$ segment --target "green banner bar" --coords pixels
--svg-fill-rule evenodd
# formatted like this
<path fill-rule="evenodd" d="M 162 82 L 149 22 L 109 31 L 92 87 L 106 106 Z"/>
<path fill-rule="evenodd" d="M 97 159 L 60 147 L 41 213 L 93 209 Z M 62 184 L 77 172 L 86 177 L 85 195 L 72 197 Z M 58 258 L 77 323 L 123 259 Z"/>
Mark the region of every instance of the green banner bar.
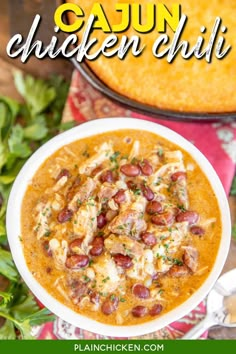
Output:
<path fill-rule="evenodd" d="M 73 354 L 88 354 L 109 353 L 113 354 L 122 353 L 139 353 L 143 354 L 148 353 L 182 354 L 208 354 L 213 352 L 219 352 L 226 353 L 235 352 L 236 348 L 236 341 L 232 340 L 193 340 L 189 341 L 173 340 L 60 340 L 54 341 L 50 340 L 38 341 L 25 341 L 21 340 L 15 341 L 2 341 L 0 343 L 0 353 L 14 354 L 18 353 L 37 354 L 37 353 L 44 354 Z"/>

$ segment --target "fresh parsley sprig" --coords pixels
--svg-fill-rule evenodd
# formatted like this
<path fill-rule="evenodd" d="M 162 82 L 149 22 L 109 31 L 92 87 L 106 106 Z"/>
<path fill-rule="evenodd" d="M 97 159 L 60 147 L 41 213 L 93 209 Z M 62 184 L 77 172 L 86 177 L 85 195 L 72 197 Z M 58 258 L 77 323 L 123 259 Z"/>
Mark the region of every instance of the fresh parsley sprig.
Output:
<path fill-rule="evenodd" d="M 8 197 L 13 183 L 20 169 L 34 151 L 53 136 L 73 126 L 75 122 L 61 123 L 62 114 L 69 87 L 68 83 L 58 76 L 54 76 L 46 81 L 40 79 L 36 79 L 29 75 L 23 76 L 21 72 L 17 71 L 14 75 L 15 86 L 23 98 L 24 102 L 18 102 L 7 97 L 0 97 L 0 274 L 7 280 L 8 286 L 5 286 L 0 293 L 0 317 L 4 318 L 4 322 L 0 329 L 0 339 L 13 339 L 17 338 L 32 339 L 31 328 L 34 325 L 38 325 L 54 319 L 47 309 L 40 309 L 33 296 L 22 281 L 16 269 L 7 246 L 7 239 L 5 223 L 6 219 L 6 210 Z"/>

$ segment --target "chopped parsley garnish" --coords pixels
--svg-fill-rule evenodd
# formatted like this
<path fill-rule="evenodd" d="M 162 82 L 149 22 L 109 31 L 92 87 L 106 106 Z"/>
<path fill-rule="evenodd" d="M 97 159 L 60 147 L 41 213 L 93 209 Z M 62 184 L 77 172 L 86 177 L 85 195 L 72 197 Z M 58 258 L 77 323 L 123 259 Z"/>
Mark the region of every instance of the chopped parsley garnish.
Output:
<path fill-rule="evenodd" d="M 99 295 L 105 297 L 108 295 L 106 292 L 99 292 Z"/>
<path fill-rule="evenodd" d="M 186 211 L 186 208 L 182 205 L 177 205 L 178 209 L 179 209 L 184 212 Z"/>
<path fill-rule="evenodd" d="M 141 195 L 141 189 L 136 189 L 132 192 L 136 195 Z"/>
<path fill-rule="evenodd" d="M 160 238 L 160 240 L 163 240 L 167 238 L 167 236 L 165 235 L 161 235 Z"/>
<path fill-rule="evenodd" d="M 84 282 L 87 283 L 91 280 L 88 276 L 84 275 L 83 276 Z"/>
<path fill-rule="evenodd" d="M 94 202 L 87 202 L 86 205 L 89 206 L 95 206 Z"/>
<path fill-rule="evenodd" d="M 156 257 L 159 258 L 163 259 L 163 261 L 167 261 L 173 264 L 174 265 L 179 265 L 179 266 L 183 265 L 183 263 L 180 259 L 169 257 L 171 256 L 161 255 L 158 253 L 157 252 Z"/>
<path fill-rule="evenodd" d="M 117 158 L 120 154 L 120 152 L 119 151 L 115 151 L 117 152 L 113 152 L 115 153 L 111 155 L 109 159 L 110 159 L 111 162 L 117 163 Z"/>
<path fill-rule="evenodd" d="M 180 265 L 180 266 L 183 265 L 183 262 L 180 260 L 176 258 L 172 258 L 172 260 L 171 260 L 173 264 Z"/>
<path fill-rule="evenodd" d="M 162 177 L 158 177 L 155 183 L 153 184 L 157 186 L 161 184 L 162 180 Z"/>
<path fill-rule="evenodd" d="M 48 229 L 44 234 L 45 237 L 49 237 L 51 233 L 50 229 L 49 231 Z"/>
<path fill-rule="evenodd" d="M 90 157 L 90 155 L 86 149 L 82 154 L 82 156 L 86 157 L 86 158 Z"/>
<path fill-rule="evenodd" d="M 101 281 L 104 283 L 106 283 L 109 279 L 110 281 L 110 277 L 109 276 L 105 278 Z"/>
<path fill-rule="evenodd" d="M 131 164 L 137 164 L 138 163 L 138 159 L 135 157 L 131 160 Z"/>
<path fill-rule="evenodd" d="M 128 159 L 128 154 L 124 154 L 126 155 L 122 155 L 121 158 L 122 159 Z"/>
<path fill-rule="evenodd" d="M 127 300 L 124 298 L 120 298 L 119 301 L 121 302 L 125 302 Z"/>
<path fill-rule="evenodd" d="M 125 228 L 125 226 L 123 225 L 119 225 L 118 224 L 117 229 L 122 230 L 126 229 Z"/>

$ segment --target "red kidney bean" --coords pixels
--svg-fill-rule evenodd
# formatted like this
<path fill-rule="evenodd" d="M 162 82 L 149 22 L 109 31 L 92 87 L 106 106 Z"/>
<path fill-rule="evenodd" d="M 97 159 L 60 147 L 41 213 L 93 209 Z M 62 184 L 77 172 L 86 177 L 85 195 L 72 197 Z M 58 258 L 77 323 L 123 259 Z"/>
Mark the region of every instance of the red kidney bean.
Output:
<path fill-rule="evenodd" d="M 145 232 L 141 234 L 141 238 L 145 245 L 146 243 L 146 245 L 151 247 L 155 245 L 156 245 L 157 241 L 157 240 L 154 234 L 149 232 Z"/>
<path fill-rule="evenodd" d="M 162 226 L 167 226 L 171 225 L 174 221 L 174 217 L 173 213 L 167 212 L 162 214 L 152 216 L 151 219 L 151 220 L 155 225 Z"/>
<path fill-rule="evenodd" d="M 161 203 L 157 201 L 152 201 L 148 203 L 146 208 L 146 212 L 151 215 L 158 213 L 161 213 L 163 209 Z"/>
<path fill-rule="evenodd" d="M 195 235 L 201 236 L 205 234 L 205 230 L 201 227 L 199 226 L 193 226 L 190 228 L 190 232 Z"/>
<path fill-rule="evenodd" d="M 95 304 L 99 304 L 100 300 L 100 297 L 98 293 L 97 292 L 93 292 L 90 296 L 90 302 Z"/>
<path fill-rule="evenodd" d="M 150 297 L 150 290 L 148 288 L 141 284 L 135 284 L 132 289 L 133 294 L 137 297 L 139 298 L 146 299 Z"/>
<path fill-rule="evenodd" d="M 104 171 L 100 177 L 100 180 L 102 183 L 107 182 L 111 183 L 115 180 L 114 179 L 112 171 L 108 170 L 109 171 Z"/>
<path fill-rule="evenodd" d="M 93 256 L 98 256 L 102 254 L 104 245 L 104 241 L 103 237 L 95 237 L 91 244 L 92 248 L 90 250 L 90 254 Z"/>
<path fill-rule="evenodd" d="M 58 175 L 56 179 L 57 181 L 63 177 L 65 176 L 69 178 L 71 176 L 69 170 L 65 169 L 62 169 Z"/>
<path fill-rule="evenodd" d="M 171 175 L 171 179 L 173 182 L 177 182 L 175 181 L 186 179 L 186 177 L 187 177 L 185 172 L 179 171 L 174 173 Z"/>
<path fill-rule="evenodd" d="M 153 169 L 151 165 L 148 160 L 144 159 L 143 161 L 139 162 L 139 166 L 143 175 L 148 176 L 149 176 L 153 173 Z"/>
<path fill-rule="evenodd" d="M 89 257 L 85 255 L 71 255 L 73 256 L 69 256 L 66 260 L 66 267 L 72 269 L 77 269 L 86 267 L 89 263 Z"/>
<path fill-rule="evenodd" d="M 122 190 L 119 190 L 113 198 L 114 198 L 114 201 L 118 204 L 120 204 L 126 201 L 126 199 L 125 190 L 121 189 Z"/>
<path fill-rule="evenodd" d="M 135 177 L 139 175 L 140 173 L 140 169 L 138 165 L 132 164 L 126 164 L 121 166 L 120 171 L 125 175 L 129 177 Z"/>
<path fill-rule="evenodd" d="M 133 181 L 129 180 L 131 181 L 127 181 L 127 183 L 126 183 L 129 189 L 134 190 L 138 189 L 137 188 L 137 183 L 136 185 Z"/>
<path fill-rule="evenodd" d="M 191 211 L 184 211 L 186 212 L 179 213 L 176 217 L 176 221 L 179 222 L 188 222 L 189 224 L 190 225 L 195 224 L 199 219 L 199 214 L 197 212 Z"/>
<path fill-rule="evenodd" d="M 73 211 L 70 210 L 66 208 L 65 208 L 58 214 L 57 219 L 59 223 L 63 223 L 68 221 L 72 218 L 73 214 Z"/>
<path fill-rule="evenodd" d="M 121 267 L 125 269 L 129 269 L 133 264 L 131 257 L 120 254 L 117 254 L 113 256 L 113 258 L 116 264 Z"/>
<path fill-rule="evenodd" d="M 101 307 L 102 312 L 106 315 L 110 315 L 112 313 L 117 309 L 119 301 L 118 297 L 114 295 L 112 295 L 104 301 Z"/>
<path fill-rule="evenodd" d="M 160 304 L 156 304 L 149 310 L 149 314 L 152 316 L 155 316 L 159 315 L 162 311 L 163 310 L 163 306 Z"/>
<path fill-rule="evenodd" d="M 148 311 L 146 307 L 144 306 L 139 305 L 139 306 L 134 307 L 132 310 L 132 314 L 133 316 L 138 318 L 143 317 L 146 315 Z"/>
<path fill-rule="evenodd" d="M 143 195 L 148 201 L 152 201 L 153 200 L 155 195 L 154 194 L 152 190 L 151 191 L 150 187 L 143 185 L 142 184 L 141 188 Z"/>
<path fill-rule="evenodd" d="M 98 217 L 97 215 L 97 226 L 99 229 L 103 228 L 106 224 L 107 222 L 105 214 L 101 213 Z"/>
<path fill-rule="evenodd" d="M 76 253 L 77 249 L 80 248 L 83 240 L 83 238 L 78 238 L 74 240 L 69 244 L 69 248 L 71 251 Z"/>

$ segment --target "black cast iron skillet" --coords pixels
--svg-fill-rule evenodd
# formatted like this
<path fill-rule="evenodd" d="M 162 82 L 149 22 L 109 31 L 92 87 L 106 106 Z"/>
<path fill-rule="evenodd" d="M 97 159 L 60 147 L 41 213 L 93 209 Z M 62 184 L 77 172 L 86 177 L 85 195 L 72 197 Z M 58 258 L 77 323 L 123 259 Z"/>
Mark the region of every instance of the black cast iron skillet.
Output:
<path fill-rule="evenodd" d="M 75 67 L 81 74 L 92 86 L 103 94 L 111 99 L 116 102 L 138 113 L 150 116 L 159 119 L 172 120 L 190 122 L 218 122 L 220 121 L 225 122 L 233 120 L 236 120 L 236 112 L 215 113 L 201 112 L 186 112 L 170 110 L 162 109 L 157 108 L 157 107 L 142 103 L 129 98 L 115 91 L 109 87 L 94 73 L 86 62 L 81 63 L 77 62 L 75 58 L 72 58 L 71 61 Z M 59 0 L 58 3 L 59 4 L 66 2 Z M 68 23 L 68 16 L 66 20 Z M 222 85 L 222 91 L 224 88 Z"/>

